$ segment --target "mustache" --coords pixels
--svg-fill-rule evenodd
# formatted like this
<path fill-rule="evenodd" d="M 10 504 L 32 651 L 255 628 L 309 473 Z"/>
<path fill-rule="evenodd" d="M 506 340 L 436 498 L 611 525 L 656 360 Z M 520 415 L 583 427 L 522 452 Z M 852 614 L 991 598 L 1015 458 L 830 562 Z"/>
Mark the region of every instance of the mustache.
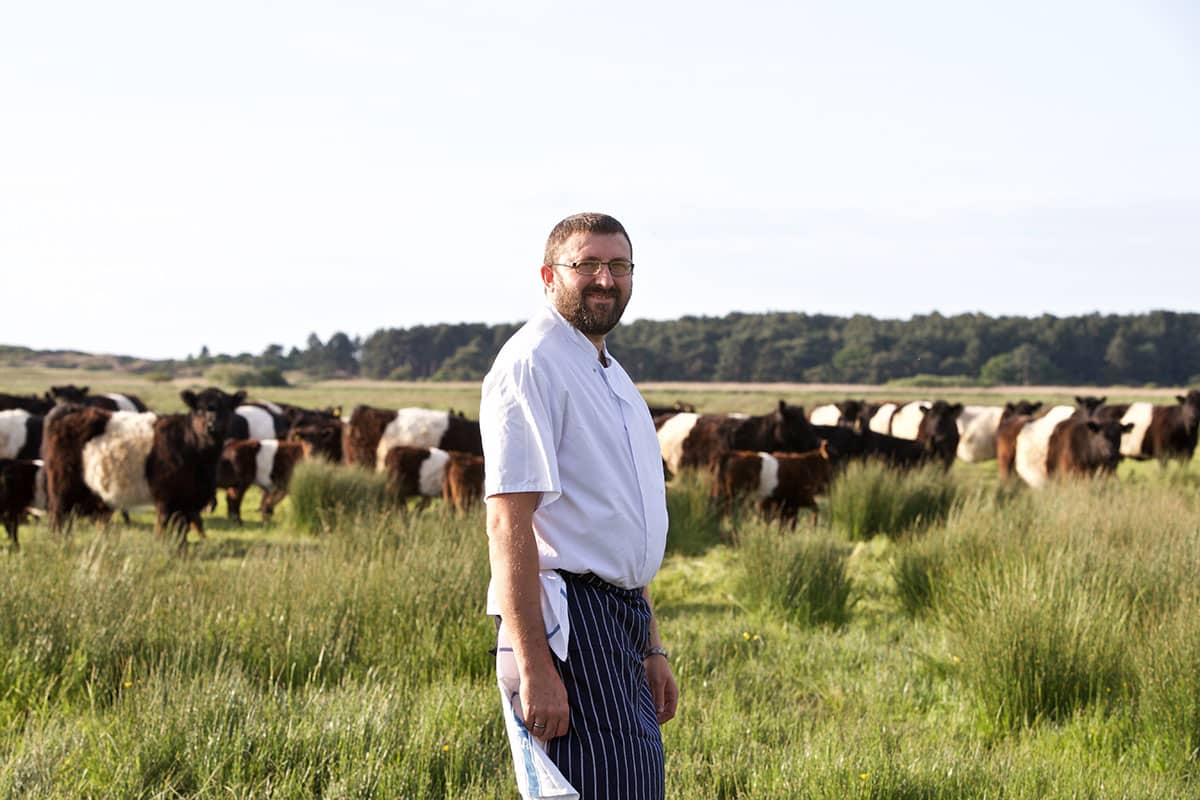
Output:
<path fill-rule="evenodd" d="M 584 290 L 582 293 L 583 297 L 599 296 L 614 299 L 619 298 L 620 294 L 619 290 L 615 287 L 608 289 L 593 287 Z"/>

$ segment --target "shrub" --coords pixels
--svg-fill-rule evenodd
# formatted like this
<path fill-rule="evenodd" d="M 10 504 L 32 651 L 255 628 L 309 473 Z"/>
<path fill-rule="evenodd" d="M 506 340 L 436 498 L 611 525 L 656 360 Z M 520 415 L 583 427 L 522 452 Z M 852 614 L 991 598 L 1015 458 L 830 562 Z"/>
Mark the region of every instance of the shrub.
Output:
<path fill-rule="evenodd" d="M 310 533 L 318 533 L 335 528 L 348 527 L 351 521 L 365 519 L 395 511 L 395 504 L 388 494 L 385 474 L 309 460 L 297 466 L 290 483 L 290 516 L 296 525 Z"/>
<path fill-rule="evenodd" d="M 1056 558 L 1034 561 L 1000 561 L 980 569 L 961 584 L 954 600 L 949 602 L 948 618 L 967 683 L 975 689 L 985 718 L 1003 730 L 1017 729 L 1044 720 L 1060 721 L 1091 704 L 1106 704 L 1134 693 L 1135 677 L 1128 641 L 1129 606 L 1107 571 L 1089 572 L 1084 560 L 1063 551 Z"/>
<path fill-rule="evenodd" d="M 932 466 L 913 471 L 899 472 L 878 463 L 850 464 L 834 481 L 830 490 L 830 514 L 834 526 L 843 529 L 851 540 L 866 540 L 881 533 L 894 537 L 909 531 L 922 529 L 945 519 L 960 499 L 960 490 L 956 478 L 940 469 Z"/>
<path fill-rule="evenodd" d="M 770 609 L 777 609 L 793 620 L 810 625 L 844 626 L 849 619 L 852 605 L 851 592 L 852 587 L 847 570 L 850 547 L 825 537 L 788 535 L 769 523 L 757 521 L 739 528 L 737 539 L 741 577 L 738 590 L 753 604 Z"/>
<path fill-rule="evenodd" d="M 234 364 L 221 364 L 211 368 L 205 372 L 205 379 L 213 384 L 235 388 L 241 388 L 258 386 L 277 387 L 283 387 L 289 385 L 281 370 L 276 367 L 255 368 L 251 366 Z"/>

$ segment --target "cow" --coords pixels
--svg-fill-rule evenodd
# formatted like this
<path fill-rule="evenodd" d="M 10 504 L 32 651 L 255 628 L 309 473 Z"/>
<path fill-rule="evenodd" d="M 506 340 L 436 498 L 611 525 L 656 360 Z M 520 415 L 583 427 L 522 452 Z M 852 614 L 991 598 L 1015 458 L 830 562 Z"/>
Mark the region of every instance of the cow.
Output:
<path fill-rule="evenodd" d="M 55 401 L 48 393 L 40 397 L 36 395 L 15 395 L 0 393 L 0 411 L 11 410 L 21 410 L 34 415 L 43 416 L 54 407 Z"/>
<path fill-rule="evenodd" d="M 230 418 L 229 426 L 226 436 L 230 439 L 279 439 L 286 438 L 290 426 L 282 408 L 274 403 L 264 402 L 241 403 Z"/>
<path fill-rule="evenodd" d="M 402 446 L 460 451 L 483 456 L 482 440 L 478 421 L 468 419 L 461 413 L 420 408 L 400 408 L 382 430 L 376 449 L 375 461 L 376 471 L 385 471 L 385 461 L 388 451 L 394 446 Z"/>
<path fill-rule="evenodd" d="M 915 441 L 878 433 L 869 429 L 860 431 L 840 426 L 818 426 L 813 426 L 813 432 L 819 440 L 828 443 L 831 461 L 837 468 L 851 461 L 876 460 L 888 466 L 898 469 L 913 468 L 932 461 L 942 461 L 942 456 L 933 449 L 929 442 Z"/>
<path fill-rule="evenodd" d="M 1060 405 L 1051 408 L 1045 415 L 1025 421 L 1016 435 L 1014 449 L 1014 464 L 1016 472 L 1026 483 L 1035 488 L 1040 488 L 1046 484 L 1048 477 L 1049 442 L 1054 432 L 1060 423 L 1073 418 L 1078 419 L 1075 406 Z"/>
<path fill-rule="evenodd" d="M 1120 448 L 1122 455 L 1140 459 L 1156 458 L 1163 464 L 1173 458 L 1185 463 L 1192 458 L 1197 445 L 1198 433 L 1200 426 L 1200 390 L 1192 389 L 1185 395 L 1176 395 L 1177 405 L 1153 405 L 1144 402 L 1131 404 L 1121 418 L 1121 423 L 1132 426 L 1122 437 Z"/>
<path fill-rule="evenodd" d="M 1004 408 L 997 406 L 988 406 L 966 405 L 955 421 L 959 432 L 959 442 L 956 455 L 960 460 L 970 463 L 974 463 L 996 458 L 996 445 L 997 433 Z"/>
<path fill-rule="evenodd" d="M 341 423 L 342 410 L 340 406 L 321 409 L 309 409 L 285 403 L 263 403 L 263 405 L 283 416 L 290 431 L 299 426 L 324 424 L 333 421 Z"/>
<path fill-rule="evenodd" d="M 388 494 L 403 508 L 408 499 L 415 496 L 420 498 L 417 508 L 421 510 L 427 506 L 431 498 L 443 496 L 444 473 L 450 458 L 449 452 L 439 448 L 416 447 L 400 445 L 389 448 L 384 458 L 384 467 L 387 477 Z"/>
<path fill-rule="evenodd" d="M 812 424 L 817 425 L 839 426 L 853 428 L 858 426 L 860 416 L 867 404 L 865 400 L 856 400 L 850 399 L 841 402 L 817 406 L 809 413 L 809 419 Z"/>
<path fill-rule="evenodd" d="M 44 417 L 17 409 L 0 411 L 0 458 L 30 460 L 39 458 L 44 427 Z"/>
<path fill-rule="evenodd" d="M 832 467 L 828 445 L 822 440 L 817 450 L 805 453 L 773 453 L 736 450 L 723 452 L 718 460 L 717 473 L 711 489 L 712 498 L 723 511 L 728 512 L 739 497 L 756 496 L 758 510 L 765 515 L 777 517 L 795 526 L 799 509 L 805 507 L 812 509 L 815 521 L 817 509 L 815 495 L 826 492 L 832 479 Z"/>
<path fill-rule="evenodd" d="M 1078 413 L 1056 425 L 1048 441 L 1045 469 L 1047 478 L 1072 476 L 1088 477 L 1113 474 L 1121 458 L 1120 445 L 1122 435 L 1132 428 L 1132 424 L 1123 424 L 1119 422 L 1098 422 Z"/>
<path fill-rule="evenodd" d="M 818 445 L 817 437 L 802 406 L 791 406 L 781 399 L 776 410 L 768 414 L 758 416 L 680 413 L 665 422 L 657 431 L 662 457 L 671 473 L 676 474 L 685 468 L 715 469 L 721 453 L 726 450 L 801 452 L 815 450 Z"/>
<path fill-rule="evenodd" d="M 450 507 L 460 511 L 465 510 L 482 501 L 484 494 L 484 461 L 482 456 L 450 450 L 448 461 L 445 466 L 442 487 L 442 496 L 445 503 Z"/>
<path fill-rule="evenodd" d="M 58 402 L 64 402 L 99 408 L 111 411 L 119 411 L 145 413 L 148 409 L 138 396 L 129 394 L 111 393 L 95 395 L 89 393 L 90 386 L 78 387 L 71 384 L 60 386 L 52 386 L 49 394 Z"/>
<path fill-rule="evenodd" d="M 189 412 L 161 416 L 151 413 L 117 412 L 69 403 L 61 404 L 47 416 L 43 446 L 47 470 L 47 511 L 51 530 L 62 530 L 72 514 L 86 514 L 107 518 L 113 510 L 152 504 L 156 511 L 155 533 L 160 538 L 170 529 L 183 549 L 189 524 L 203 536 L 203 523 L 200 513 L 214 495 L 218 462 L 233 412 L 245 397 L 244 391 L 231 395 L 212 387 L 197 393 L 189 390 L 180 393 Z"/>
<path fill-rule="evenodd" d="M 901 408 L 899 404 L 891 402 L 884 402 L 877 405 L 872 404 L 864 410 L 863 415 L 860 419 L 860 429 L 873 431 L 877 433 L 892 435 L 892 416 Z"/>
<path fill-rule="evenodd" d="M 1009 480 L 1015 472 L 1016 446 L 1017 438 L 1024 426 L 1034 418 L 1042 407 L 1042 402 L 1021 401 L 1007 402 L 1002 410 L 996 436 L 996 454 L 999 478 L 1003 481 Z"/>
<path fill-rule="evenodd" d="M 950 404 L 942 400 L 932 401 L 916 401 L 904 404 L 894 411 L 890 418 L 890 436 L 922 442 L 947 468 L 952 464 L 956 456 L 960 437 L 957 420 L 963 409 L 962 403 Z M 873 428 L 876 433 L 886 433 Z"/>
<path fill-rule="evenodd" d="M 7 533 L 11 550 L 19 550 L 18 529 L 27 509 L 40 507 L 45 508 L 44 473 L 42 461 L 0 458 L 0 515 Z"/>
<path fill-rule="evenodd" d="M 270 522 L 275 507 L 286 495 L 295 465 L 306 457 L 306 447 L 301 441 L 251 440 L 228 440 L 224 445 L 217 471 L 216 488 L 226 488 L 227 512 L 229 520 L 241 526 L 241 503 L 249 486 L 256 485 L 263 489 L 260 510 L 264 524 Z"/>
<path fill-rule="evenodd" d="M 322 459 L 331 463 L 341 463 L 343 459 L 343 441 L 345 425 L 337 418 L 298 425 L 291 428 L 288 435 L 288 440 L 305 443 L 309 457 Z"/>

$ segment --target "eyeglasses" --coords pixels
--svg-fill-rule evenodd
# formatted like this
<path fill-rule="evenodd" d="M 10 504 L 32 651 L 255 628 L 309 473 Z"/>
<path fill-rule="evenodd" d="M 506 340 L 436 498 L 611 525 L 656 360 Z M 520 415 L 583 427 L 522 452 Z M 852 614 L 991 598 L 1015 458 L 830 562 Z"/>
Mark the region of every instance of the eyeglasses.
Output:
<path fill-rule="evenodd" d="M 602 267 L 607 266 L 610 274 L 614 277 L 622 277 L 632 274 L 634 267 L 633 262 L 625 259 L 613 259 L 606 262 L 598 259 L 585 259 L 577 262 L 565 263 L 554 263 L 550 266 L 560 266 L 569 268 L 581 275 L 590 276 L 598 275 Z"/>

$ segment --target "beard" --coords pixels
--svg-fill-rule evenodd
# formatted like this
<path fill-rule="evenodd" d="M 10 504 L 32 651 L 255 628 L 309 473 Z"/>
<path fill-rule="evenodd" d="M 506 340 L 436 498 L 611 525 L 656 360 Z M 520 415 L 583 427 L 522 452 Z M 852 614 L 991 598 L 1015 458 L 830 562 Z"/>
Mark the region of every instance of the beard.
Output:
<path fill-rule="evenodd" d="M 603 336 L 610 332 L 618 324 L 629 299 L 629 293 L 622 294 L 621 290 L 615 286 L 607 289 L 593 286 L 577 292 L 560 282 L 555 302 L 556 307 L 563 317 L 586 336 Z M 590 297 L 600 297 L 611 298 L 612 304 L 609 310 L 594 310 L 587 305 Z"/>

